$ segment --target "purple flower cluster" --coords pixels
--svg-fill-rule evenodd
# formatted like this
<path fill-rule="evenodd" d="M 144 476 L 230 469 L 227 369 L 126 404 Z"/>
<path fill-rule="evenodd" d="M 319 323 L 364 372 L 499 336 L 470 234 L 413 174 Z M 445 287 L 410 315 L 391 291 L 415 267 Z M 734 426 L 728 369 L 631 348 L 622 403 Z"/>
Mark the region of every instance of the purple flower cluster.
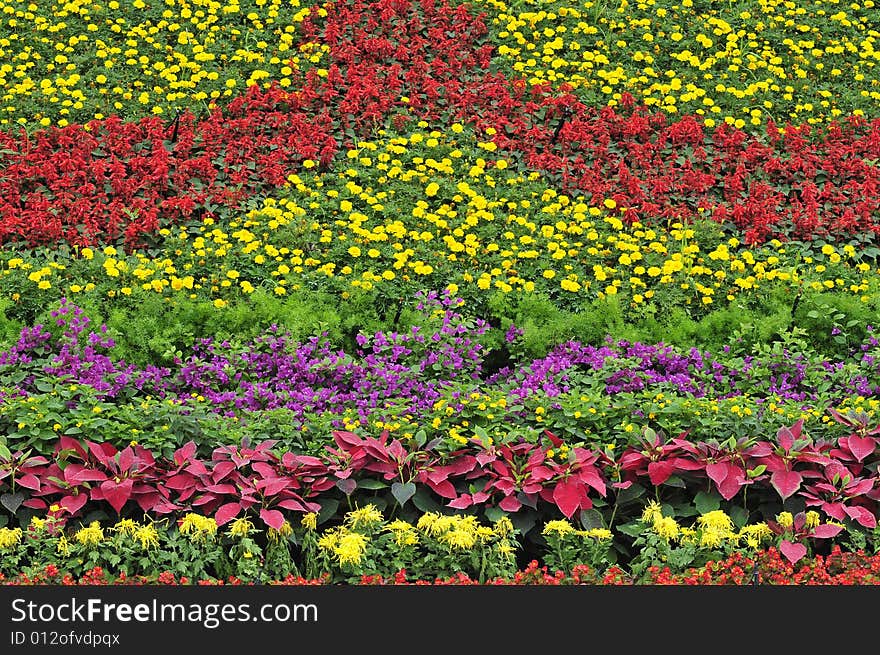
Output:
<path fill-rule="evenodd" d="M 535 395 L 548 398 L 574 392 L 613 396 L 654 390 L 697 397 L 725 398 L 748 394 L 756 401 L 771 395 L 808 403 L 822 396 L 831 401 L 855 394 L 879 396 L 880 342 L 871 335 L 852 362 L 831 362 L 786 350 L 742 357 L 723 352 L 723 361 L 695 348 L 683 352 L 667 344 L 646 344 L 610 339 L 598 346 L 571 341 L 559 345 L 546 356 L 484 376 L 483 364 L 488 353 L 479 340 L 489 328 L 485 321 L 468 319 L 456 310 L 459 300 L 435 293 L 420 295 L 418 306 L 424 320 L 407 330 L 358 335 L 356 352 L 350 354 L 334 348 L 323 335 L 296 343 L 278 325 L 243 345 L 210 339 L 198 341 L 191 353 L 172 369 L 152 367 L 141 369 L 113 357 L 114 342 L 103 325 L 95 332 L 81 309 L 64 300 L 53 313 L 54 330 L 38 325 L 23 330 L 17 343 L 0 354 L 0 385 L 9 393 L 23 395 L 34 392 L 35 381 L 47 377 L 92 387 L 101 398 L 112 399 L 142 395 L 183 400 L 201 396 L 216 412 L 228 415 L 281 408 L 291 409 L 298 422 L 308 422 L 309 416 L 355 412 L 361 420 L 408 413 L 416 417 L 429 416 L 436 401 L 445 397 L 455 409 L 461 396 L 475 390 L 490 393 L 502 392 L 513 402 Z M 504 337 L 508 344 L 518 339 L 522 332 L 512 325 Z"/>

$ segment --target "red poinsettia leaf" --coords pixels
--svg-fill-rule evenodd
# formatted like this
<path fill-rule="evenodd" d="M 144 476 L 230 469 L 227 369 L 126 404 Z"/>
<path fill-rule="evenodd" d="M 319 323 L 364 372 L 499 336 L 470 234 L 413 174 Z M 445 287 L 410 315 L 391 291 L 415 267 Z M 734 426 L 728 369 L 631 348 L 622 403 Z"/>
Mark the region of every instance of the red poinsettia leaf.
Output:
<path fill-rule="evenodd" d="M 100 488 L 103 497 L 114 509 L 118 514 L 131 495 L 133 483 L 132 479 L 125 479 L 118 483 L 111 480 L 101 483 Z"/>
<path fill-rule="evenodd" d="M 260 510 L 260 517 L 266 525 L 279 531 L 285 522 L 284 516 L 281 511 L 264 508 Z"/>
<path fill-rule="evenodd" d="M 877 521 L 875 516 L 867 508 L 860 506 L 844 506 L 844 512 L 861 525 L 867 528 L 872 529 L 877 526 Z"/>
<path fill-rule="evenodd" d="M 515 512 L 519 510 L 522 505 L 520 501 L 514 496 L 507 496 L 501 500 L 498 504 L 499 508 L 505 511 L 510 512 Z"/>
<path fill-rule="evenodd" d="M 219 507 L 216 512 L 214 518 L 218 526 L 221 526 L 227 523 L 238 515 L 242 508 L 238 502 L 233 502 L 231 503 L 227 503 Z"/>
<path fill-rule="evenodd" d="M 728 476 L 729 470 L 728 463 L 724 462 L 714 463 L 707 464 L 705 468 L 707 476 L 720 488 L 721 485 Z"/>
<path fill-rule="evenodd" d="M 66 496 L 60 500 L 58 504 L 65 509 L 71 514 L 74 514 L 86 504 L 87 500 L 87 494 L 85 493 Z"/>
<path fill-rule="evenodd" d="M 568 479 L 558 483 L 554 489 L 553 494 L 554 501 L 564 515 L 569 519 L 573 515 L 580 505 L 583 494 L 583 487 L 573 479 Z"/>
<path fill-rule="evenodd" d="M 793 564 L 797 563 L 801 559 L 807 554 L 807 547 L 800 543 L 793 543 L 783 539 L 779 548 L 780 552 Z"/>
<path fill-rule="evenodd" d="M 843 529 L 842 526 L 830 524 L 821 524 L 815 528 L 811 536 L 818 538 L 831 538 L 837 535 Z"/>
<path fill-rule="evenodd" d="M 857 461 L 861 462 L 868 456 L 874 453 L 876 446 L 876 442 L 873 438 L 865 437 L 860 437 L 857 435 L 852 435 L 848 437 L 847 444 Z"/>
<path fill-rule="evenodd" d="M 776 471 L 771 476 L 771 483 L 780 495 L 783 500 L 794 494 L 800 487 L 802 480 L 802 476 L 798 473 L 794 471 Z"/>
<path fill-rule="evenodd" d="M 650 462 L 648 468 L 649 477 L 653 485 L 658 486 L 666 481 L 671 476 L 675 469 L 674 465 L 670 462 L 666 461 Z"/>
<path fill-rule="evenodd" d="M 452 500 L 448 504 L 448 506 L 457 509 L 466 509 L 472 505 L 472 497 L 468 494 L 464 494 Z"/>

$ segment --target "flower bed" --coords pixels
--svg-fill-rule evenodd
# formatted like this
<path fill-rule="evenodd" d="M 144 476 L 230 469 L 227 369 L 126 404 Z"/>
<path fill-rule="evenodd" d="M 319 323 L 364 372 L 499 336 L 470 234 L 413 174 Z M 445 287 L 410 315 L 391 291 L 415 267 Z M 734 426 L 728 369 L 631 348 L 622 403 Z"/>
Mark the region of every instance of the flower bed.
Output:
<path fill-rule="evenodd" d="M 6 104 L 0 115 L 0 571 L 13 583 L 33 582 L 446 584 L 776 584 L 873 584 L 878 540 L 878 254 L 880 145 L 870 1 L 858 6 L 765 2 L 760 13 L 740 5 L 567 3 L 327 2 L 133 2 L 3 5 L 0 46 L 13 62 L 0 68 Z"/>

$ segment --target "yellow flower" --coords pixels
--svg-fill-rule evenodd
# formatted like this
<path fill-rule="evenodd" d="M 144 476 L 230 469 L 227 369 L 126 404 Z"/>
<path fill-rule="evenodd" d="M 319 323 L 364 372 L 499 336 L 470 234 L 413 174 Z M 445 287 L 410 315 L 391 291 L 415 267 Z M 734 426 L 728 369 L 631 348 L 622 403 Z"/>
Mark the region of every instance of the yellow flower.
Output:
<path fill-rule="evenodd" d="M 22 536 L 22 532 L 21 528 L 14 528 L 12 529 L 5 527 L 0 528 L 0 550 L 10 549 L 15 546 L 20 542 Z"/>
<path fill-rule="evenodd" d="M 641 517 L 641 521 L 648 523 L 653 523 L 658 519 L 662 518 L 662 511 L 660 505 L 655 501 L 651 501 L 645 508 Z"/>
<path fill-rule="evenodd" d="M 139 527 L 137 523 L 130 519 L 123 519 L 116 523 L 112 530 L 125 534 L 133 535 Z"/>
<path fill-rule="evenodd" d="M 134 539 L 139 542 L 142 550 L 146 550 L 152 547 L 159 547 L 159 536 L 153 524 L 151 522 L 150 524 L 138 527 L 133 535 Z"/>
<path fill-rule="evenodd" d="M 698 524 L 705 529 L 723 532 L 732 531 L 733 527 L 733 521 L 723 510 L 714 510 L 700 516 L 697 520 Z"/>
<path fill-rule="evenodd" d="M 442 534 L 439 538 L 440 541 L 445 543 L 458 550 L 467 550 L 472 548 L 476 542 L 476 534 L 472 531 L 461 527 L 457 527 Z"/>
<path fill-rule="evenodd" d="M 425 190 L 425 194 L 430 197 L 435 197 L 440 188 L 438 184 L 433 182 L 427 185 Z"/>
<path fill-rule="evenodd" d="M 227 533 L 228 535 L 242 538 L 247 537 L 250 532 L 253 531 L 254 527 L 253 523 L 247 518 L 240 518 L 233 521 Z"/>
<path fill-rule="evenodd" d="M 793 515 L 789 512 L 782 512 L 775 517 L 780 526 L 786 529 L 790 528 L 793 524 Z"/>
<path fill-rule="evenodd" d="M 312 531 L 316 530 L 317 518 L 317 514 L 313 512 L 309 512 L 302 517 L 301 522 L 302 526 L 308 530 Z"/>
<path fill-rule="evenodd" d="M 368 539 L 366 536 L 356 532 L 350 532 L 339 537 L 333 550 L 337 556 L 341 565 L 349 564 L 355 565 L 360 563 L 366 550 L 368 543 Z"/>
<path fill-rule="evenodd" d="M 654 520 L 653 525 L 653 530 L 661 537 L 668 541 L 678 536 L 680 529 L 676 521 L 671 517 L 661 517 Z"/>
<path fill-rule="evenodd" d="M 820 524 L 820 516 L 818 512 L 812 510 L 805 513 L 805 527 L 808 529 L 812 529 L 816 527 Z"/>
<path fill-rule="evenodd" d="M 611 539 L 613 535 L 611 531 L 607 529 L 603 528 L 593 528 L 582 533 L 584 536 L 598 540 L 603 541 Z"/>
<path fill-rule="evenodd" d="M 215 519 L 188 512 L 180 522 L 180 530 L 181 534 L 188 535 L 193 542 L 205 541 L 208 537 L 212 537 L 216 534 L 217 526 Z"/>
<path fill-rule="evenodd" d="M 386 525 L 385 530 L 394 533 L 395 543 L 399 546 L 406 546 L 418 544 L 418 536 L 413 526 L 402 520 L 398 519 Z"/>
<path fill-rule="evenodd" d="M 545 524 L 544 528 L 542 531 L 542 535 L 547 535 L 554 534 L 560 537 L 564 537 L 567 534 L 573 533 L 575 530 L 567 520 L 551 520 Z"/>
<path fill-rule="evenodd" d="M 509 518 L 504 516 L 494 522 L 494 529 L 497 534 L 502 537 L 513 533 L 515 528 Z"/>
<path fill-rule="evenodd" d="M 97 546 L 104 538 L 104 533 L 100 526 L 98 521 L 92 521 L 88 527 L 82 528 L 74 535 L 76 540 L 81 544 L 90 547 Z"/>
<path fill-rule="evenodd" d="M 368 504 L 364 507 L 348 512 L 345 516 L 345 521 L 353 529 L 357 529 L 359 526 L 370 527 L 375 524 L 383 521 L 383 514 L 372 504 Z"/>
<path fill-rule="evenodd" d="M 267 535 L 270 541 L 278 541 L 289 536 L 293 531 L 292 527 L 286 519 L 278 530 L 272 527 L 268 529 Z"/>

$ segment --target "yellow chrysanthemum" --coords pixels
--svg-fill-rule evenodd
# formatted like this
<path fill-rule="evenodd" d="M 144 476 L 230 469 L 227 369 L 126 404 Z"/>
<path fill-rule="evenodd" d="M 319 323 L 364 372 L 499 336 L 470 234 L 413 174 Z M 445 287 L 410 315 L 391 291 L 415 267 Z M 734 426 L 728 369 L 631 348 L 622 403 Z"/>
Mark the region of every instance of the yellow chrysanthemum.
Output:
<path fill-rule="evenodd" d="M 118 522 L 111 529 L 122 534 L 132 535 L 138 530 L 139 526 L 136 522 L 130 519 L 123 519 Z"/>
<path fill-rule="evenodd" d="M 565 520 L 551 520 L 545 524 L 544 528 L 542 531 L 542 535 L 547 535 L 554 534 L 560 537 L 563 537 L 568 534 L 575 532 L 575 530 L 569 522 Z"/>
<path fill-rule="evenodd" d="M 672 517 L 661 517 L 654 520 L 652 527 L 657 534 L 668 541 L 676 538 L 680 531 L 679 525 L 677 523 Z"/>
<path fill-rule="evenodd" d="M 469 550 L 475 545 L 477 537 L 473 531 L 459 527 L 455 528 L 445 532 L 439 537 L 440 541 L 447 544 L 457 550 Z"/>
<path fill-rule="evenodd" d="M 159 547 L 159 536 L 153 524 L 151 522 L 150 524 L 137 527 L 133 534 L 133 538 L 140 543 L 141 549 L 146 550 L 152 547 Z"/>
<path fill-rule="evenodd" d="M 254 528 L 253 522 L 246 518 L 240 518 L 233 521 L 227 533 L 230 536 L 242 538 L 248 536 Z"/>
<path fill-rule="evenodd" d="M 216 534 L 217 526 L 215 519 L 209 517 L 205 517 L 194 513 L 189 513 L 184 516 L 180 523 L 180 533 L 188 536 L 192 542 L 196 542 L 205 541 Z"/>
<path fill-rule="evenodd" d="M 351 564 L 355 565 L 360 563 L 366 550 L 368 542 L 368 538 L 364 535 L 354 532 L 349 532 L 340 537 L 335 546 L 334 551 L 338 558 L 341 565 Z"/>
<path fill-rule="evenodd" d="M 92 521 L 89 526 L 78 530 L 74 536 L 77 542 L 88 547 L 93 547 L 98 545 L 104 538 L 104 533 L 98 521 Z"/>
<path fill-rule="evenodd" d="M 308 530 L 312 531 L 316 530 L 317 522 L 317 514 L 313 512 L 309 512 L 302 517 L 301 522 L 302 526 Z"/>
<path fill-rule="evenodd" d="M 791 513 L 784 511 L 777 515 L 776 519 L 780 526 L 786 529 L 790 528 L 793 524 L 793 517 Z"/>
<path fill-rule="evenodd" d="M 16 545 L 20 542 L 22 535 L 22 530 L 19 528 L 11 528 L 4 527 L 0 529 L 0 550 L 9 549 Z"/>
<path fill-rule="evenodd" d="M 368 528 L 383 521 L 383 515 L 372 503 L 365 506 L 349 512 L 345 516 L 345 522 L 353 529 L 363 526 Z"/>
<path fill-rule="evenodd" d="M 655 501 L 651 501 L 645 508 L 641 517 L 641 521 L 648 523 L 654 523 L 657 519 L 662 518 L 662 510 L 659 504 Z"/>

